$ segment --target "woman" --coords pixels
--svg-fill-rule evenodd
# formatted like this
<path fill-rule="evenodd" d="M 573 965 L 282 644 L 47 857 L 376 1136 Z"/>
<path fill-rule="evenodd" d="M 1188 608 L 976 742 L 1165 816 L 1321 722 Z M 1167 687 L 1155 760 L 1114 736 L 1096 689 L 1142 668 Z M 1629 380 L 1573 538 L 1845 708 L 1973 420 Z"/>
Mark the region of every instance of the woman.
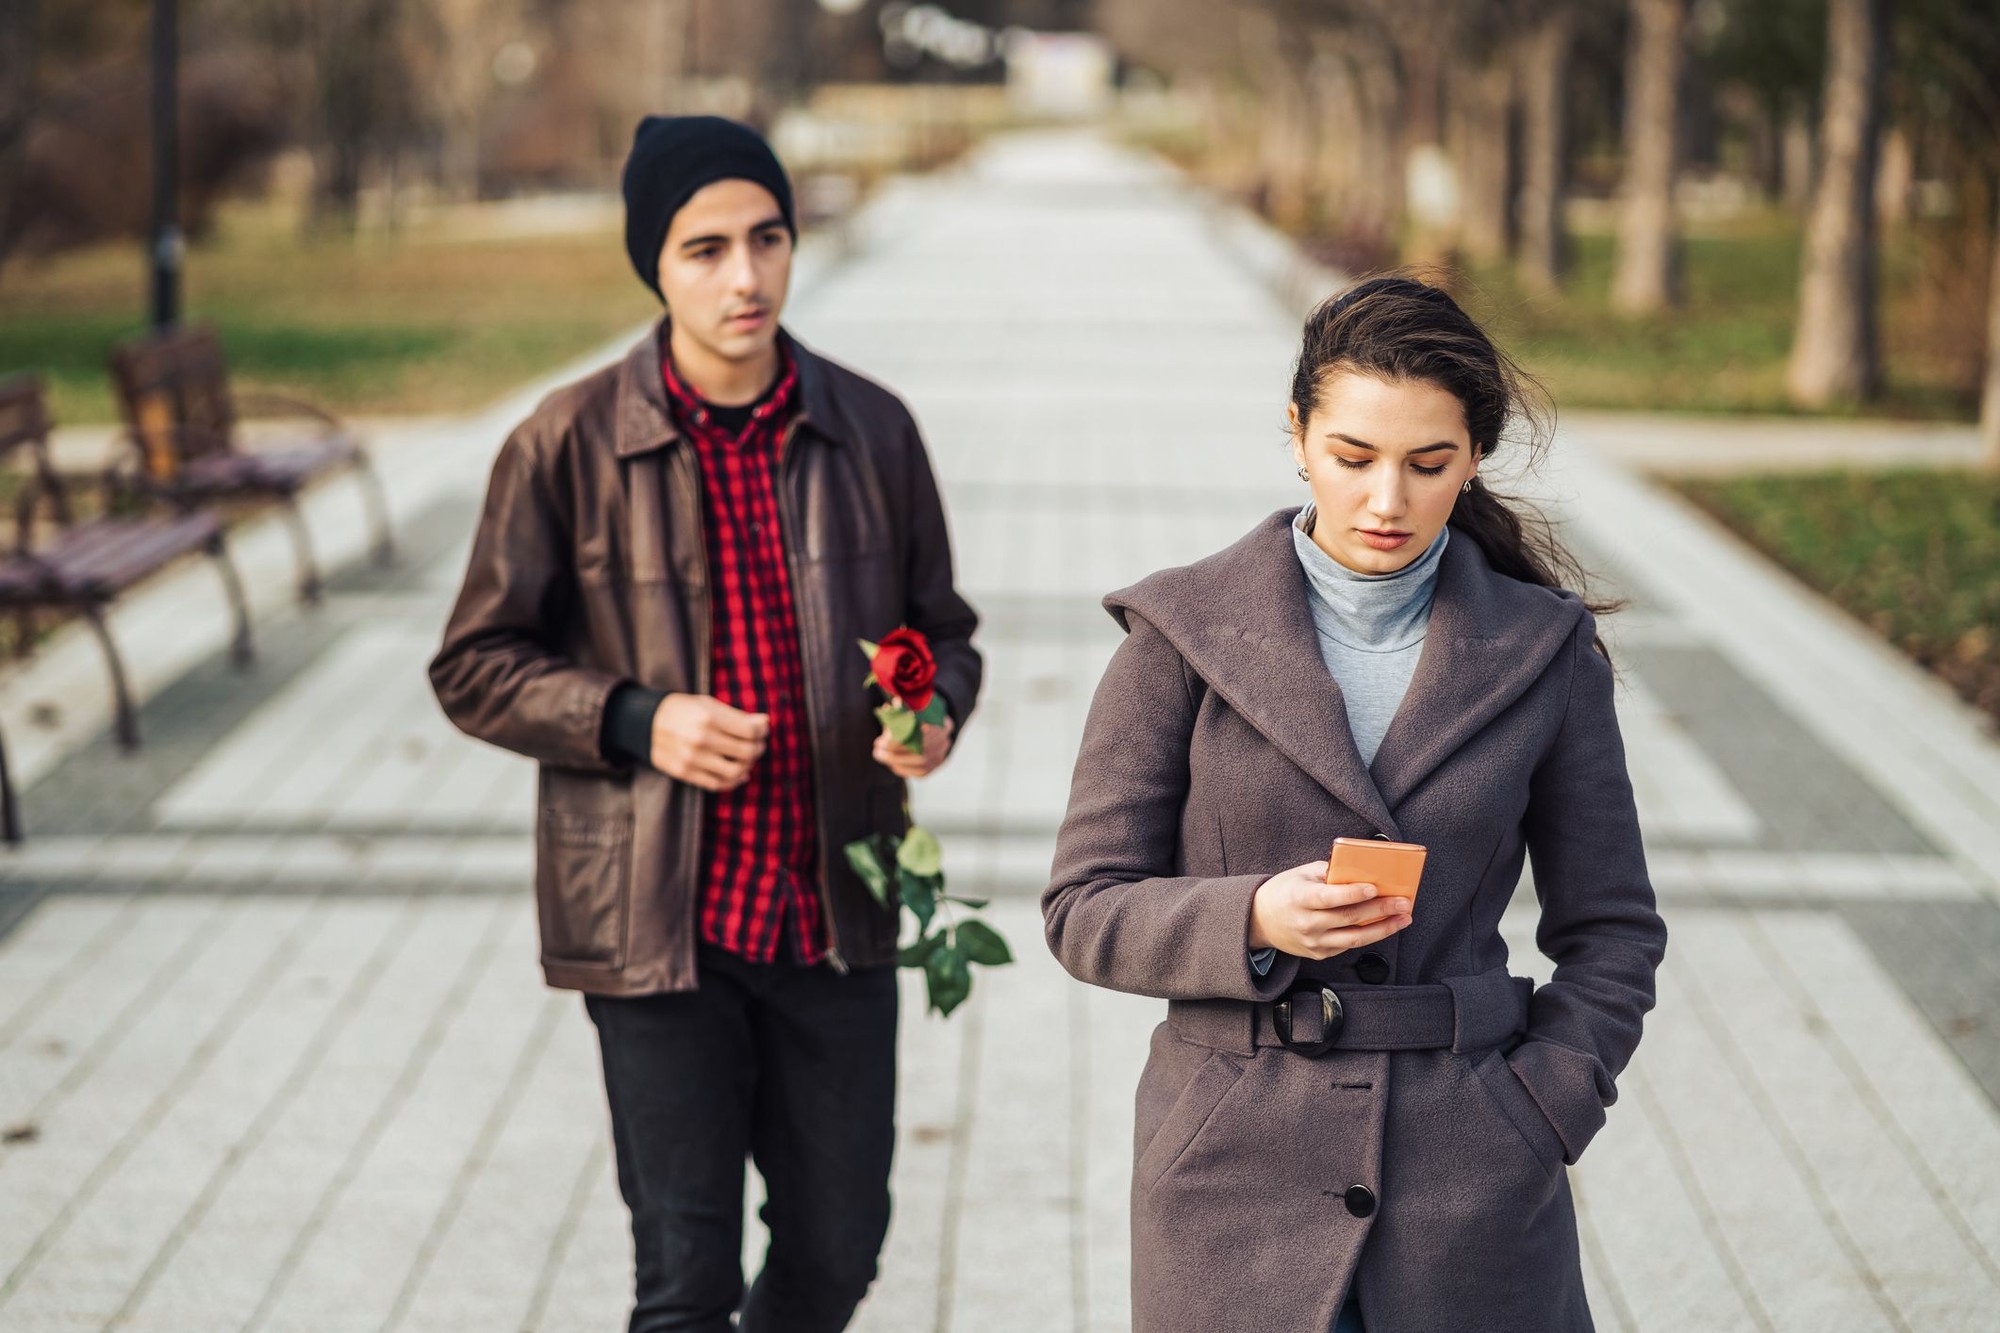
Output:
<path fill-rule="evenodd" d="M 1524 408 L 1520 375 L 1447 294 L 1407 277 L 1365 282 L 1311 315 L 1291 390 L 1292 451 L 1312 503 L 1271 516 L 1230 548 L 1107 597 L 1126 632 L 1093 701 L 1043 908 L 1051 950 L 1079 980 L 1170 1001 L 1138 1088 L 1132 1211 L 1134 1329 L 1140 1332 L 1574 1333 L 1591 1329 L 1566 1172 L 1601 1125 L 1651 1005 L 1666 934 L 1650 887 L 1612 699 L 1612 675 L 1570 559 L 1544 528 L 1526 523 L 1477 479 Z M 1419 842 L 1429 850 L 1415 899 L 1379 897 L 1371 884 L 1323 882 L 1336 836 Z M 1509 977 L 1498 924 L 1529 854 L 1541 910 L 1537 941 L 1556 969 L 1543 987 Z"/>

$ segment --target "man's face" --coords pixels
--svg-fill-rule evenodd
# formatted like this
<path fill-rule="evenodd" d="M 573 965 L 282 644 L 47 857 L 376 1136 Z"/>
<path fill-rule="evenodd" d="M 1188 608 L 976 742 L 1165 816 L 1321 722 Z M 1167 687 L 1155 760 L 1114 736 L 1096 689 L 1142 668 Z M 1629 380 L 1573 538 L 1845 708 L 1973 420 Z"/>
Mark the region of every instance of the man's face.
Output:
<path fill-rule="evenodd" d="M 742 179 L 725 179 L 702 187 L 674 216 L 659 259 L 658 282 L 675 330 L 712 354 L 730 362 L 752 361 L 769 354 L 776 338 L 780 313 L 787 295 L 793 251 L 792 238 L 775 197 L 762 186 Z"/>

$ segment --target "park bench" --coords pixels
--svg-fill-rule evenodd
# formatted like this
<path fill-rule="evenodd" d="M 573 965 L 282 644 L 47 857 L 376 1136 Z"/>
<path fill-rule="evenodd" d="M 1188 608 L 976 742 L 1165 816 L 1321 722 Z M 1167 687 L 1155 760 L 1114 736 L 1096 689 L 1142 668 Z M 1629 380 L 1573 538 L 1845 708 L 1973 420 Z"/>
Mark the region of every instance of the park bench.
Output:
<path fill-rule="evenodd" d="M 129 751 L 140 744 L 136 713 L 122 661 L 104 618 L 108 606 L 130 587 L 182 557 L 200 550 L 215 560 L 234 614 L 233 659 L 247 665 L 252 653 L 246 596 L 226 548 L 218 515 L 212 510 L 162 506 L 146 494 L 130 492 L 117 469 L 105 472 L 104 513 L 80 518 L 72 507 L 66 484 L 53 467 L 49 452 L 50 423 L 40 382 L 30 375 L 0 382 L 0 464 L 22 480 L 15 502 L 16 535 L 13 550 L 0 554 L 0 609 L 15 617 L 17 655 L 27 655 L 34 643 L 37 614 L 48 610 L 77 613 L 89 627 L 105 652 L 113 689 L 118 743 Z M 17 800 L 0 746 L 0 830 L 11 844 L 22 837 Z"/>
<path fill-rule="evenodd" d="M 360 481 L 373 529 L 373 552 L 378 563 L 388 564 L 394 556 L 386 503 L 380 480 L 356 434 L 337 418 L 311 404 L 277 394 L 232 392 L 219 338 L 212 328 L 189 327 L 151 334 L 117 346 L 110 363 L 130 443 L 136 451 L 140 479 L 160 493 L 190 503 L 252 497 L 275 498 L 283 507 L 298 562 L 300 596 L 309 603 L 320 600 L 322 580 L 299 503 L 300 492 L 314 480 L 352 470 Z M 242 447 L 238 427 L 244 421 L 277 421 L 290 429 L 252 450 Z"/>

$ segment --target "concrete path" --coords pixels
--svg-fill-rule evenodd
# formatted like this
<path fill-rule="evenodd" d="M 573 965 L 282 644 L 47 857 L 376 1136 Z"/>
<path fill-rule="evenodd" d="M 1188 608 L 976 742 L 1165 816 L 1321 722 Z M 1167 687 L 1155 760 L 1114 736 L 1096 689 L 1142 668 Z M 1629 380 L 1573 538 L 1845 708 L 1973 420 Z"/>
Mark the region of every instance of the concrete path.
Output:
<path fill-rule="evenodd" d="M 1714 477 L 1746 472 L 1787 472 L 1838 469 L 1880 471 L 1907 469 L 1969 469 L 1980 465 L 1984 454 L 1976 426 L 1970 424 L 1870 419 L 1849 420 L 1706 414 L 1580 410 L 1563 414 L 1573 430 L 1587 437 L 1593 450 L 1644 472 Z"/>
<path fill-rule="evenodd" d="M 589 1030 L 576 998 L 539 987 L 526 889 L 529 766 L 459 738 L 435 713 L 421 673 L 458 574 L 487 459 L 521 399 L 474 420 L 437 424 L 384 450 L 410 551 L 395 571 L 351 567 L 316 613 L 285 610 L 280 550 L 265 551 L 261 666 L 238 676 L 220 659 L 220 600 L 195 571 L 120 618 L 145 672 L 147 749 L 118 757 L 91 716 L 98 665 L 78 653 L 0 686 L 0 719 L 31 773 L 29 846 L 1 862 L 0 1328 L 581 1330 L 619 1328 L 630 1271 Z M 1594 1309 L 1606 1330 L 1988 1330 L 2000 1292 L 2000 753 L 1950 695 L 1577 433 L 1528 484 L 1567 514 L 1590 563 L 1635 604 L 1613 627 L 1632 770 L 1673 941 L 1648 1035 L 1605 1130 L 1574 1174 Z M 1301 293 L 1270 281 L 1275 239 L 1087 134 L 995 141 L 963 168 L 889 191 L 858 225 L 859 253 L 803 282 L 791 321 L 803 336 L 901 389 L 925 421 L 952 510 L 965 585 L 985 614 L 990 692 L 962 753 L 919 793 L 920 815 L 944 835 L 954 885 L 999 896 L 993 915 L 1021 953 L 950 1023 L 925 1017 L 908 988 L 896 1218 L 883 1275 L 858 1324 L 873 1333 L 1123 1329 L 1130 1095 L 1158 1005 L 1072 984 L 1041 949 L 1035 910 L 1085 708 L 1117 633 L 1096 598 L 1157 567 L 1206 554 L 1297 494 L 1279 429 Z M 315 501 L 336 554 L 360 551 L 351 495 Z M 1519 969 L 1544 976 L 1525 889 L 1507 923 Z"/>

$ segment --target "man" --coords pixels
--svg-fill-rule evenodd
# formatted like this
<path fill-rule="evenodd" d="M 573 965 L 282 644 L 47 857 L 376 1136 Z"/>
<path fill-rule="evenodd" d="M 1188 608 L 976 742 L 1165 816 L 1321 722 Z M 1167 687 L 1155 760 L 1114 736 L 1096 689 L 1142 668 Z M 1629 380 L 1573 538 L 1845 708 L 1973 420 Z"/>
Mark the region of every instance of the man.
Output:
<path fill-rule="evenodd" d="M 849 840 L 904 828 L 904 781 L 935 770 L 974 706 L 981 678 L 974 612 L 955 590 L 947 530 L 926 450 L 908 411 L 885 389 L 810 352 L 779 327 L 796 241 L 791 188 L 770 147 L 751 129 L 714 117 L 644 120 L 625 168 L 626 243 L 636 269 L 667 308 L 658 326 L 621 362 L 551 394 L 504 444 L 494 468 L 468 571 L 430 675 L 441 705 L 460 729 L 538 760 L 537 889 L 543 968 L 550 985 L 581 990 L 598 1032 L 621 1191 L 631 1213 L 637 1276 L 631 1331 L 731 1329 L 776 1333 L 843 1329 L 873 1278 L 887 1224 L 893 1127 L 897 915 L 876 905 L 841 853 Z M 859 645 L 902 624 L 929 636 L 949 717 L 913 753 L 879 733 Z M 767 1183 L 765 1265 L 745 1298 L 741 1265 L 745 1157 Z"/>

